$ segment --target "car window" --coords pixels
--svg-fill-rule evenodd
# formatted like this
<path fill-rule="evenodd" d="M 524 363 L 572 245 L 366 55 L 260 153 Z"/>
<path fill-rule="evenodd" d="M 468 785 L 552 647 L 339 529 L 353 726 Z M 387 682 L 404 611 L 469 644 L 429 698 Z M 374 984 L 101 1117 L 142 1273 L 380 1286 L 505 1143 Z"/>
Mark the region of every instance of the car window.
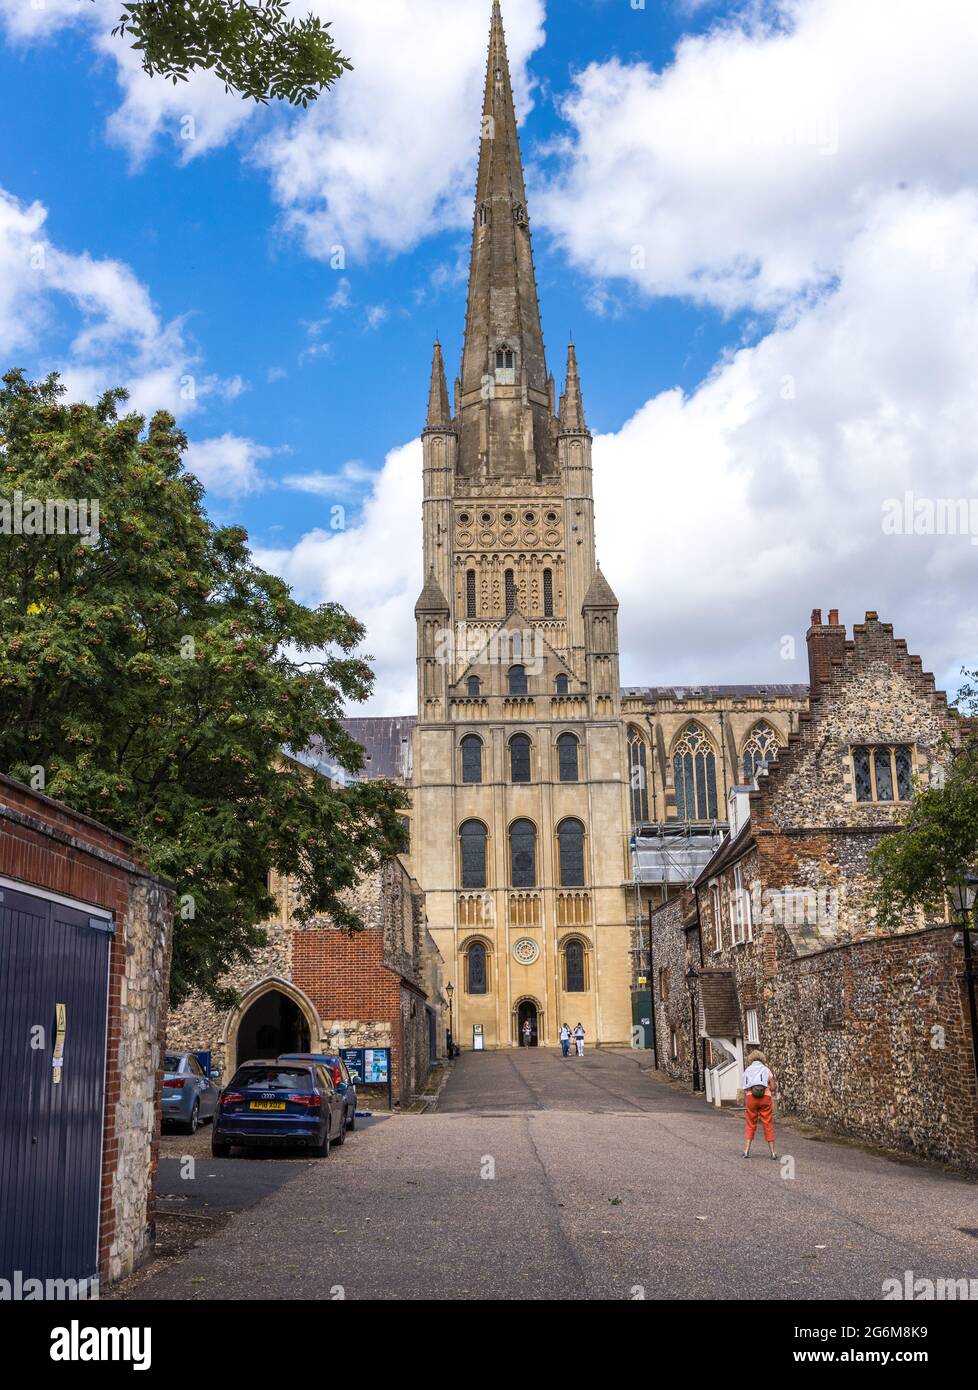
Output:
<path fill-rule="evenodd" d="M 350 1084 L 350 1076 L 349 1071 L 344 1061 L 340 1058 L 338 1062 L 341 1078 L 345 1084 Z"/>
<path fill-rule="evenodd" d="M 203 1069 L 202 1069 L 197 1059 L 193 1056 L 188 1056 L 187 1061 L 188 1068 L 195 1076 L 204 1076 Z"/>
<path fill-rule="evenodd" d="M 164 1060 L 164 1070 L 169 1073 L 174 1074 L 180 1073 L 183 1068 L 184 1058 L 179 1054 L 166 1054 Z"/>
<path fill-rule="evenodd" d="M 331 1091 L 335 1090 L 332 1078 L 326 1066 L 320 1065 L 317 1068 L 317 1078 L 320 1082 L 327 1090 Z"/>
<path fill-rule="evenodd" d="M 313 1088 L 313 1076 L 310 1068 L 296 1066 L 277 1065 L 266 1067 L 245 1067 L 236 1072 L 230 1084 L 230 1089 L 240 1089 L 246 1087 L 256 1087 L 273 1090 L 280 1089 L 298 1092 L 310 1092 Z"/>

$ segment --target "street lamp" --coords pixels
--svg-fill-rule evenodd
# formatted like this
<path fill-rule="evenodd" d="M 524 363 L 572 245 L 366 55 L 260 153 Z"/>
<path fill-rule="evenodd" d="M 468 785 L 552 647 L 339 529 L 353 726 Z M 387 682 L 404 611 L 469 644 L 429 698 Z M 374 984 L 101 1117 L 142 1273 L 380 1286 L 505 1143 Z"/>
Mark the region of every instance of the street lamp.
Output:
<path fill-rule="evenodd" d="M 699 1090 L 699 1074 L 697 1040 L 697 1013 L 695 999 L 696 984 L 699 977 L 695 967 L 691 966 L 686 975 L 686 980 L 690 995 L 691 1017 L 691 1043 L 693 1074 L 693 1089 L 695 1093 Z"/>
<path fill-rule="evenodd" d="M 449 1010 L 448 1046 L 449 1060 L 453 1054 L 454 1038 L 453 1015 L 452 1008 L 454 991 L 454 987 L 453 983 L 449 981 L 445 987 L 445 992 L 447 997 Z"/>
<path fill-rule="evenodd" d="M 978 895 L 978 876 L 966 873 L 950 888 L 949 895 L 952 906 L 962 928 L 964 967 L 963 973 L 968 1001 L 976 1082 L 978 1084 L 978 1008 L 975 995 L 975 975 L 972 948 L 972 934 L 978 925 L 978 911 L 975 906 Z M 973 926 L 972 917 L 976 920 Z"/>

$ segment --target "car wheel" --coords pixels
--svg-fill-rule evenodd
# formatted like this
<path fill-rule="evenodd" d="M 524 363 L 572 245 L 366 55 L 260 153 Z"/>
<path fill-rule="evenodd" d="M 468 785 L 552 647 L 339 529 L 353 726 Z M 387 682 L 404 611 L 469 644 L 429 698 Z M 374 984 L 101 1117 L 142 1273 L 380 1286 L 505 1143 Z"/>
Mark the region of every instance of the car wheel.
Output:
<path fill-rule="evenodd" d="M 219 1158 L 230 1158 L 232 1145 L 229 1142 L 220 1140 L 212 1136 L 211 1147 L 212 1157 Z"/>
<path fill-rule="evenodd" d="M 328 1157 L 330 1151 L 331 1139 L 328 1126 L 322 1144 L 310 1146 L 310 1150 L 313 1156 L 318 1158 L 323 1157 Z"/>
<path fill-rule="evenodd" d="M 195 1099 L 190 1118 L 186 1123 L 184 1128 L 186 1133 L 192 1135 L 196 1133 L 199 1125 L 199 1101 Z"/>

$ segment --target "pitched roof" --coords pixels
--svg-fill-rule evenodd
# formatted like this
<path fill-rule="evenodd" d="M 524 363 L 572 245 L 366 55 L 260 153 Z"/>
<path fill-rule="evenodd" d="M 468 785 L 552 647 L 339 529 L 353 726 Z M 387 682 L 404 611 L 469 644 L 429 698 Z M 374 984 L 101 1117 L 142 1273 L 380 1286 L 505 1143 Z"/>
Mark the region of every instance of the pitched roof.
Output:
<path fill-rule="evenodd" d="M 435 577 L 433 567 L 429 572 L 424 586 L 415 606 L 415 615 L 426 612 L 445 613 L 449 612 L 449 603 Z"/>
<path fill-rule="evenodd" d="M 582 605 L 582 608 L 613 608 L 617 610 L 619 606 L 618 600 L 601 570 L 599 565 L 596 571 Z"/>

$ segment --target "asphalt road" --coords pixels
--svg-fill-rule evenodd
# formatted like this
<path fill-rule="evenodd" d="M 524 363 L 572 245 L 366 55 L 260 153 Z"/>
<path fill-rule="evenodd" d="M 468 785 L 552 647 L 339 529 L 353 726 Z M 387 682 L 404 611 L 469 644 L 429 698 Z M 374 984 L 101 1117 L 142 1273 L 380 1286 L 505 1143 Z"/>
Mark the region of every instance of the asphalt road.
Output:
<path fill-rule="evenodd" d="M 236 1216 L 186 1257 L 141 1280 L 131 1296 L 150 1299 L 371 1298 L 631 1299 L 636 1298 L 880 1299 L 884 1278 L 977 1278 L 978 1186 L 944 1172 L 783 1129 L 776 1164 L 758 1147 L 749 1161 L 741 1159 L 742 1121 L 641 1072 L 641 1055 L 591 1051 L 582 1060 L 534 1050 L 464 1055 L 457 1064 L 434 1114 L 383 1117 L 325 1160 L 293 1165 L 294 1178 Z"/>

